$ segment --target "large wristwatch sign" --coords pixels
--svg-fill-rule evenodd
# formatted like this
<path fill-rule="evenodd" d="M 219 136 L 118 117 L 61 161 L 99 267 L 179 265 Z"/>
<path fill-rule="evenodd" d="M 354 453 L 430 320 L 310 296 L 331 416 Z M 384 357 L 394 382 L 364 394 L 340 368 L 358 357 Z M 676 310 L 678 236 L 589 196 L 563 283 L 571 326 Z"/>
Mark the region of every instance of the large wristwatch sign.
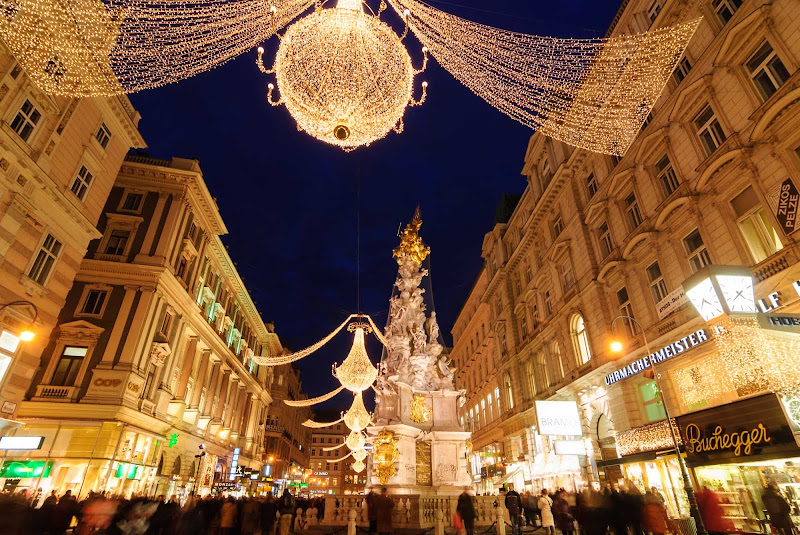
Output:
<path fill-rule="evenodd" d="M 689 464 L 697 465 L 725 463 L 757 457 L 789 456 L 795 457 L 800 455 L 800 451 L 795 442 L 792 431 L 777 398 L 773 393 L 760 396 L 702 411 L 687 414 L 676 418 Z"/>
<path fill-rule="evenodd" d="M 674 341 L 667 345 L 644 357 L 618 369 L 605 377 L 605 384 L 609 385 L 635 375 L 651 367 L 653 363 L 657 364 L 664 361 L 679 355 L 691 349 L 708 341 L 709 337 L 705 329 L 700 329 L 695 332 Z"/>

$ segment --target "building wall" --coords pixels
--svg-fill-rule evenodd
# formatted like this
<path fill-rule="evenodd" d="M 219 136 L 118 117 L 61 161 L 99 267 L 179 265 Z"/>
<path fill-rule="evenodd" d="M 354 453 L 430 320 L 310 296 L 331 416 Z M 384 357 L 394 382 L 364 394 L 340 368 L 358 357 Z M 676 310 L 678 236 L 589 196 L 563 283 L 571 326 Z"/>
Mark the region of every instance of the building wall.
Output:
<path fill-rule="evenodd" d="M 612 320 L 621 313 L 633 314 L 642 324 L 653 349 L 705 326 L 688 303 L 661 320 L 651 278 L 656 261 L 664 283 L 657 291 L 674 292 L 702 262 L 751 266 L 759 298 L 776 289 L 782 291 L 781 311 L 798 309 L 798 295 L 790 286 L 799 276 L 797 234 L 783 232 L 767 197 L 787 177 L 800 184 L 800 25 L 800 6 L 795 2 L 746 0 L 726 23 L 711 2 L 689 3 L 667 0 L 653 21 L 647 14 L 653 2 L 625 2 L 609 34 L 638 32 L 701 16 L 705 17 L 685 53 L 692 69 L 670 80 L 639 135 L 622 159 L 578 150 L 534 133 L 527 147 L 522 172 L 529 184 L 510 218 L 487 234 L 481 251 L 486 264 L 453 329 L 461 378 L 473 373 L 464 364 L 476 360 L 497 371 L 494 379 L 501 392 L 501 418 L 495 423 L 469 418 L 469 410 L 491 390 L 473 379 L 459 383 L 470 390 L 462 415 L 476 430 L 473 440 L 478 447 L 499 439 L 501 428 L 505 460 L 531 459 L 542 450 L 535 445 L 534 399 L 575 399 L 582 407 L 585 436 L 593 439 L 594 458 L 601 459 L 610 434 L 650 422 L 640 387 L 649 381 L 640 376 L 606 389 L 605 374 L 642 356 L 641 342 L 631 340 L 622 359 L 608 350 Z M 746 64 L 767 41 L 785 69 L 773 94 L 760 92 Z M 693 409 L 675 383 L 675 370 L 694 367 L 714 350 L 709 343 L 668 362 L 666 394 L 678 414 Z M 762 252 L 744 227 L 757 219 L 763 231 L 773 229 L 783 247 Z M 709 105 L 718 123 L 711 128 L 714 145 L 705 146 L 696 121 Z M 697 229 L 707 252 L 699 257 L 685 239 Z M 587 357 L 581 357 L 578 316 L 585 324 Z M 720 392 L 710 405 L 738 398 L 737 392 Z M 497 358 L 482 345 L 484 322 Z M 583 471 L 591 476 L 591 457 L 585 458 Z M 617 335 L 626 333 L 625 322 L 616 322 Z M 665 156 L 673 172 L 665 178 Z M 638 205 L 638 216 L 631 215 L 631 203 Z M 629 299 L 620 303 L 623 287 Z M 605 224 L 610 242 L 604 244 Z"/>
<path fill-rule="evenodd" d="M 124 156 L 131 147 L 145 147 L 137 128 L 139 115 L 125 96 L 107 98 L 73 99 L 45 95 L 34 86 L 4 46 L 0 45 L 0 304 L 23 300 L 31 301 L 39 310 L 34 326 L 35 339 L 3 354 L 11 359 L 10 366 L 0 378 L 0 417 L 13 419 L 18 405 L 40 363 L 40 359 L 90 241 L 100 236 L 96 227 Z M 14 306 L 0 310 L 0 328 L 15 336 L 27 328 L 33 317 L 28 306 Z M 37 255 L 46 241 L 53 246 L 54 260 L 48 268 L 35 271 Z M 84 191 L 76 181 L 82 168 L 92 174 Z M 97 137 L 101 128 L 111 137 L 107 139 Z M 49 234 L 55 241 L 46 240 Z"/>
<path fill-rule="evenodd" d="M 342 457 L 350 451 L 346 446 L 329 451 L 324 451 L 324 448 L 331 448 L 343 444 L 350 431 L 344 423 L 340 423 L 333 426 L 314 430 L 312 436 L 310 448 L 310 467 L 313 471 L 310 480 L 309 491 L 313 494 L 331 494 L 340 495 L 345 494 L 345 488 L 353 494 L 353 489 L 357 487 L 357 483 L 345 485 L 345 473 L 353 475 L 352 470 L 348 470 L 350 464 L 354 462 L 351 457 L 343 461 L 328 462 Z M 324 413 L 317 414 L 316 419 L 320 421 L 332 421 L 338 419 L 338 413 L 330 410 L 330 414 Z M 360 492 L 363 492 L 363 484 Z"/>
<path fill-rule="evenodd" d="M 264 436 L 273 370 L 256 364 L 248 357 L 280 354 L 283 350 L 272 325 L 264 322 L 219 237 L 227 231 L 196 161 L 177 158 L 168 161 L 129 155 L 123 165 L 99 219 L 99 237 L 91 243 L 61 313 L 18 417 L 29 424 L 23 431 L 28 435 L 69 418 L 92 426 L 115 421 L 130 435 L 123 435 L 114 453 L 105 460 L 115 474 L 124 452 L 151 439 L 146 459 L 138 459 L 146 476 L 122 489 L 136 492 L 185 493 L 193 489 L 207 492 L 215 480 L 228 481 L 236 453 L 238 466 L 261 471 L 265 458 Z M 108 475 L 80 483 L 84 492 L 110 484 Z"/>

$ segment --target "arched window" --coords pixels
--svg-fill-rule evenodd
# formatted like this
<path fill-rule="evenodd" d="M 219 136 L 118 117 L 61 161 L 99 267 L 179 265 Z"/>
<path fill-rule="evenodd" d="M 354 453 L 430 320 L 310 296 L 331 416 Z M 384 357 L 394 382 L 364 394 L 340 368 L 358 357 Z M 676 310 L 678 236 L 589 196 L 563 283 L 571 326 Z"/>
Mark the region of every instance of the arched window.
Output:
<path fill-rule="evenodd" d="M 526 375 L 528 382 L 530 397 L 533 398 L 538 392 L 536 380 L 535 367 L 532 359 L 526 363 Z"/>
<path fill-rule="evenodd" d="M 487 404 L 489 417 L 489 421 L 493 421 L 494 419 L 494 413 L 492 401 L 492 395 L 490 392 L 487 397 Z"/>
<path fill-rule="evenodd" d="M 555 340 L 550 343 L 550 356 L 553 373 L 551 379 L 551 385 L 557 383 L 564 378 L 565 374 L 560 348 L 558 341 Z"/>
<path fill-rule="evenodd" d="M 474 430 L 474 413 L 473 409 L 470 409 L 469 414 L 468 427 L 469 425 L 470 430 Z"/>
<path fill-rule="evenodd" d="M 476 402 L 476 404 L 474 407 L 476 428 L 479 429 L 483 426 L 483 422 L 481 420 L 479 406 Z"/>
<path fill-rule="evenodd" d="M 486 411 L 486 404 L 485 399 L 481 401 L 481 412 L 484 426 L 488 424 L 487 416 Z"/>
<path fill-rule="evenodd" d="M 542 389 L 546 389 L 550 384 L 549 375 L 550 375 L 547 367 L 547 364 L 544 352 L 539 352 L 536 356 L 536 373 L 540 380 L 541 385 Z"/>
<path fill-rule="evenodd" d="M 510 410 L 514 408 L 514 402 L 512 385 L 510 376 L 507 372 L 504 377 L 504 386 L 506 401 L 507 410 Z"/>
<path fill-rule="evenodd" d="M 579 314 L 574 314 L 571 320 L 571 334 L 577 361 L 579 366 L 587 363 L 592 359 L 584 318 Z"/>

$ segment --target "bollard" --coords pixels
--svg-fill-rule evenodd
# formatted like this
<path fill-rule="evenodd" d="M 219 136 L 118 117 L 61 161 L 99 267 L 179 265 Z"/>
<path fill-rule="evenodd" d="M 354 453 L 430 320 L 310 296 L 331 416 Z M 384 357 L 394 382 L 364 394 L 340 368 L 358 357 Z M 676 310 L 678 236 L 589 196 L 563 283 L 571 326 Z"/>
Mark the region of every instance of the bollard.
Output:
<path fill-rule="evenodd" d="M 349 518 L 347 530 L 347 535 L 356 535 L 356 522 L 357 512 L 354 508 L 349 510 L 348 516 Z"/>
<path fill-rule="evenodd" d="M 496 513 L 496 517 L 497 535 L 506 535 L 505 523 L 503 515 L 503 510 L 500 506 L 495 509 Z"/>
<path fill-rule="evenodd" d="M 436 516 L 435 535 L 444 535 L 444 513 L 440 510 L 436 510 Z"/>

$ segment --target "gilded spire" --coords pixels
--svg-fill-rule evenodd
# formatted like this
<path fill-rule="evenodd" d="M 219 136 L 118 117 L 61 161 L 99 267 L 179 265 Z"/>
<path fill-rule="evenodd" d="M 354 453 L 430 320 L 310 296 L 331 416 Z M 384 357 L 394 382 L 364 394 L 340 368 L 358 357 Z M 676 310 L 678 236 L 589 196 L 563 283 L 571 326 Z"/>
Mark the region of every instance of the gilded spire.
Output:
<path fill-rule="evenodd" d="M 420 208 L 418 206 L 411 221 L 404 230 L 401 235 L 401 241 L 399 246 L 393 250 L 393 257 L 397 260 L 398 264 L 402 264 L 404 258 L 409 256 L 416 264 L 421 264 L 430 253 L 430 248 L 424 244 L 418 233 L 422 224 Z"/>

